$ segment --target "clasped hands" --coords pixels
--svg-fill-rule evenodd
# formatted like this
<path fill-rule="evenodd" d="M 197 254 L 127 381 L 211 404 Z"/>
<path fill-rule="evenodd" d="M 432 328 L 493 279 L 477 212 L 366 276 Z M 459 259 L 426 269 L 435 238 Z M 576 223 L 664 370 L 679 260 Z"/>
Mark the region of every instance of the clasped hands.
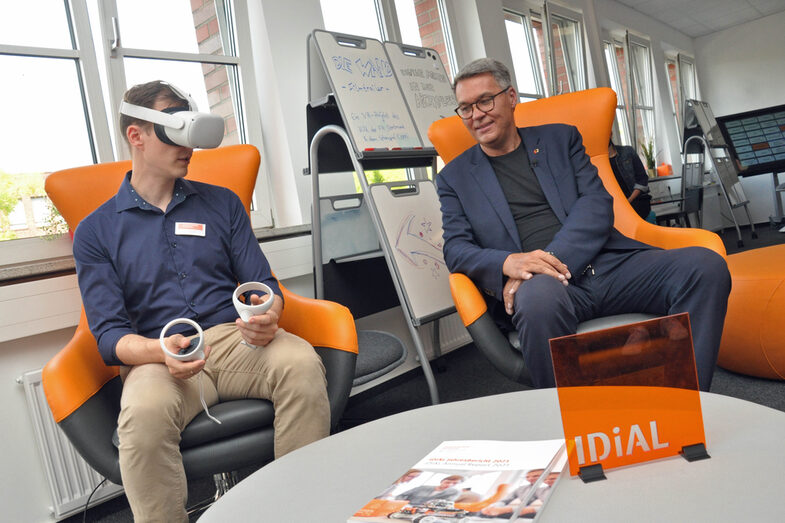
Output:
<path fill-rule="evenodd" d="M 531 252 L 510 254 L 505 260 L 502 270 L 508 279 L 503 288 L 503 300 L 506 313 L 512 316 L 514 308 L 514 295 L 522 283 L 530 279 L 536 274 L 545 274 L 553 277 L 560 281 L 566 286 L 571 275 L 566 265 L 552 254 L 541 250 L 536 250 Z"/>
<path fill-rule="evenodd" d="M 239 318 L 235 320 L 236 325 L 246 343 L 258 347 L 263 347 L 272 341 L 278 328 L 279 315 L 274 306 L 262 315 L 253 316 L 246 322 Z M 210 356 L 211 346 L 206 346 L 204 350 L 205 355 L 204 359 L 188 361 L 181 361 L 165 355 L 165 362 L 171 375 L 181 379 L 187 379 L 197 374 L 204 368 L 205 360 Z M 164 339 L 167 347 L 171 352 L 176 353 L 181 349 L 188 347 L 190 340 L 181 334 L 175 334 Z M 251 295 L 251 305 L 259 305 L 263 300 L 258 295 Z"/>

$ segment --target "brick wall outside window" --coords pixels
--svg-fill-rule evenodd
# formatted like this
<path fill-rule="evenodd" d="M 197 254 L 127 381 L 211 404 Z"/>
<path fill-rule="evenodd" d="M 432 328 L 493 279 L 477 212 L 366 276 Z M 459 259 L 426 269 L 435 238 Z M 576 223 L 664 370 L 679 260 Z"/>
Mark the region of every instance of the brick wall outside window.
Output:
<path fill-rule="evenodd" d="M 452 80 L 445 41 L 438 9 L 437 0 L 414 0 L 415 10 L 420 35 L 423 47 L 432 48 L 438 53 L 450 80 Z"/>
<path fill-rule="evenodd" d="M 230 145 L 239 143 L 239 136 L 228 76 L 227 66 L 212 64 L 201 64 L 204 77 L 210 112 L 222 116 L 225 123 L 225 138 L 221 145 Z M 215 8 L 214 0 L 191 0 L 191 5 L 199 52 L 205 54 L 223 54 L 223 50 Z"/>

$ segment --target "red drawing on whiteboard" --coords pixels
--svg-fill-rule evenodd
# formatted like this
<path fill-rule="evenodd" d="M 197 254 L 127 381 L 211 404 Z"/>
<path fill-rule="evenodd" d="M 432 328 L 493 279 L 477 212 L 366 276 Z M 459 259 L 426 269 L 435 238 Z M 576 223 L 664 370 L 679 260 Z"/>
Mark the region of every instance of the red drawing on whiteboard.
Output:
<path fill-rule="evenodd" d="M 430 269 L 433 278 L 438 279 L 446 268 L 442 252 L 443 242 L 441 231 L 434 233 L 433 221 L 426 217 L 417 217 L 414 213 L 410 213 L 401 220 L 394 248 L 408 263 L 419 269 Z"/>

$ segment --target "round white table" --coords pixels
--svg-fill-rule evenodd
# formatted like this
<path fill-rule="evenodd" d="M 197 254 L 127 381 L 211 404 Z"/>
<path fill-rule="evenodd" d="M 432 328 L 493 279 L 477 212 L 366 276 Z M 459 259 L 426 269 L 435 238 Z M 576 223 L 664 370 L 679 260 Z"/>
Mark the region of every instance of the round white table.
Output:
<path fill-rule="evenodd" d="M 370 422 L 301 448 L 269 464 L 244 479 L 202 515 L 200 523 L 241 521 L 341 523 L 444 440 L 534 440 L 564 438 L 555 388 L 498 395 L 416 409 Z M 710 459 L 690 463 L 679 456 L 606 471 L 607 480 L 587 484 L 567 474 L 562 476 L 537 522 L 613 522 L 785 521 L 785 413 L 731 397 L 701 392 L 703 416 Z"/>

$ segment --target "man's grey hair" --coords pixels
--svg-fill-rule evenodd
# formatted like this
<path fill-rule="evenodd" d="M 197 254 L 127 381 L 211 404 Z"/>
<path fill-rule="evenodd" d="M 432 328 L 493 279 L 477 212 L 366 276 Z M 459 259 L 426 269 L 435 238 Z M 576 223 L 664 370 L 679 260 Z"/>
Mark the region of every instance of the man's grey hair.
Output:
<path fill-rule="evenodd" d="M 509 69 L 501 61 L 491 58 L 481 58 L 471 62 L 462 68 L 455 77 L 453 84 L 453 92 L 458 83 L 463 80 L 486 73 L 491 73 L 494 79 L 501 88 L 512 86 L 512 82 Z"/>

